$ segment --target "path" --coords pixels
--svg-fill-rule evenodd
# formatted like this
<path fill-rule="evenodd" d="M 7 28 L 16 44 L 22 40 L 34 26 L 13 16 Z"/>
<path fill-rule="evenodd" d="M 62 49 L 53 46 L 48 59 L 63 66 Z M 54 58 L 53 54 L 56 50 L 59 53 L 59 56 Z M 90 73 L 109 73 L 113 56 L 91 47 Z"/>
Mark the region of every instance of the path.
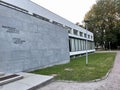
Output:
<path fill-rule="evenodd" d="M 79 83 L 73 82 L 69 83 L 71 82 L 62 82 L 56 81 L 49 84 L 39 89 L 36 90 L 120 90 L 120 52 L 117 52 L 116 59 L 115 57 L 115 62 L 112 70 L 108 77 L 104 80 L 97 82 Z"/>

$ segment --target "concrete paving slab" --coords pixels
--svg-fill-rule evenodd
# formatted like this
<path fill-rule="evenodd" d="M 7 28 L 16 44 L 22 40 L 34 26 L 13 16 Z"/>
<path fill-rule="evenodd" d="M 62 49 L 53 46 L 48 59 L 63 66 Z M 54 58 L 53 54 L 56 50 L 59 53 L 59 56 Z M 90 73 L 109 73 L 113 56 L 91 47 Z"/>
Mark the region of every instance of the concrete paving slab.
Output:
<path fill-rule="evenodd" d="M 29 90 L 40 86 L 44 84 L 53 79 L 53 76 L 38 75 L 37 74 L 25 73 L 21 72 L 23 73 L 17 73 L 20 75 L 24 76 L 24 78 L 20 80 L 14 82 L 1 86 L 0 85 L 0 90 Z"/>

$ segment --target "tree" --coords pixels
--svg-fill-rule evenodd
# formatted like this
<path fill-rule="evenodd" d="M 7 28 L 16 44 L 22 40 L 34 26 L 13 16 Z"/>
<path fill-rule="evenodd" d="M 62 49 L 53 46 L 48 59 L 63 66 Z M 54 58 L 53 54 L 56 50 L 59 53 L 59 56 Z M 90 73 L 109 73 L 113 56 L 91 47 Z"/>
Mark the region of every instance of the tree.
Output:
<path fill-rule="evenodd" d="M 113 48 L 117 48 L 117 46 L 120 46 L 120 45 L 119 41 L 120 43 L 119 37 L 120 39 L 120 0 L 97 0 L 96 4 L 94 5 L 93 6 L 91 10 L 86 14 L 84 19 L 90 20 L 90 22 L 88 26 L 89 30 L 93 32 L 94 34 L 95 40 L 95 44 L 99 43 L 99 45 L 101 45 L 103 47 L 109 48 L 108 45 L 109 47 L 109 43 L 112 47 Z"/>

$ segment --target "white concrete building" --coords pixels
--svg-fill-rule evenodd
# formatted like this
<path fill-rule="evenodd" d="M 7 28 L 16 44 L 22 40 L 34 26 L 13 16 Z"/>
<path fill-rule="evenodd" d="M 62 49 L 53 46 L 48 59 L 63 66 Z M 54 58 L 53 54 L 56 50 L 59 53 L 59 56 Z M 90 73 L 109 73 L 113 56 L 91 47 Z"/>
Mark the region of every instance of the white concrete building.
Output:
<path fill-rule="evenodd" d="M 84 29 L 59 16 L 52 12 L 34 3 L 29 0 L 0 0 L 0 63 L 0 71 L 5 72 L 14 72 L 30 70 L 46 67 L 58 64 L 66 63 L 70 61 L 70 56 L 74 56 L 84 54 L 86 53 L 86 38 L 88 42 L 87 51 L 89 52 L 93 52 L 95 51 L 94 46 L 94 37 L 92 32 L 87 31 L 87 35 L 86 33 L 86 29 Z"/>

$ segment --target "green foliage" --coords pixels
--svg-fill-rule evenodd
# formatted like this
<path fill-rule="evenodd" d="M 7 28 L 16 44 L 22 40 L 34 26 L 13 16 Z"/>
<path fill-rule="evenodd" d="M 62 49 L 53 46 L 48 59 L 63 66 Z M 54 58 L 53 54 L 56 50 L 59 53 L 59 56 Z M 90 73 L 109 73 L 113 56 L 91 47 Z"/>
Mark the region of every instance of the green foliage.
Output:
<path fill-rule="evenodd" d="M 89 27 L 88 25 L 89 30 L 90 30 L 94 33 L 95 37 L 95 43 L 99 43 L 102 47 L 105 43 L 107 47 L 108 45 L 108 43 L 111 42 L 111 45 L 114 45 L 111 47 L 116 48 L 118 46 L 120 46 L 119 42 L 120 40 L 119 41 L 120 32 L 119 34 L 120 22 L 120 0 L 97 0 L 96 4 L 94 5 L 93 6 L 91 10 L 85 15 L 85 20 L 90 20 Z M 114 46 L 115 45 L 117 46 Z"/>
<path fill-rule="evenodd" d="M 115 53 L 95 53 L 97 54 L 93 54 L 89 55 L 89 63 L 87 66 L 85 63 L 85 55 L 84 57 L 80 57 L 73 59 L 71 59 L 70 63 L 65 64 L 61 65 L 57 65 L 52 67 L 49 67 L 47 68 L 34 71 L 32 73 L 47 75 L 51 75 L 55 74 L 57 75 L 56 79 L 59 80 L 66 80 L 81 81 L 87 81 L 97 79 L 102 77 L 105 76 L 108 71 L 112 66 L 115 58 Z M 69 70 L 66 70 L 67 69 Z"/>

